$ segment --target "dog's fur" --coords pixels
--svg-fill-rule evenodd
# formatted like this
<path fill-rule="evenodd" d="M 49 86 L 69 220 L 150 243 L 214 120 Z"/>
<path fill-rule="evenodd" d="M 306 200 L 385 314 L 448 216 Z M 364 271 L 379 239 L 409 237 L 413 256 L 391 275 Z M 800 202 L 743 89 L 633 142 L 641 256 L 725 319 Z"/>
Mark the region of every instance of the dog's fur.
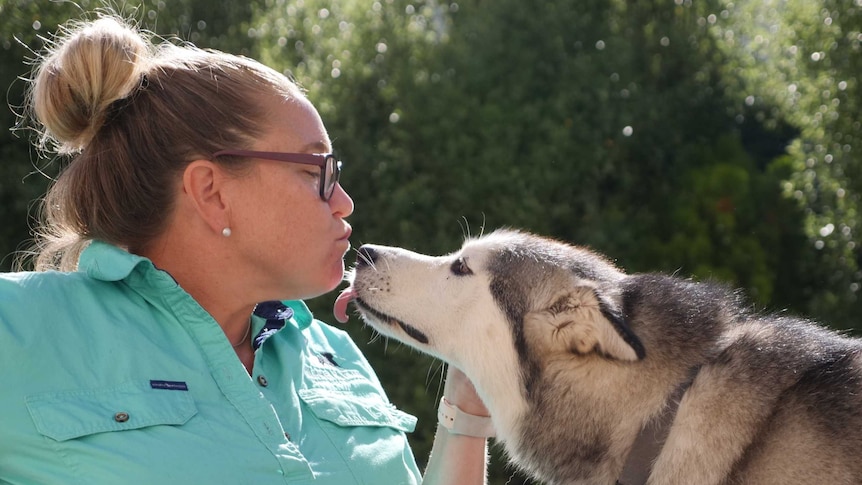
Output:
<path fill-rule="evenodd" d="M 655 274 L 625 274 L 603 257 L 588 250 L 516 231 L 500 231 L 466 242 L 458 253 L 434 258 L 396 248 L 366 245 L 360 248 L 349 292 L 364 319 L 377 330 L 460 368 L 473 382 L 492 415 L 493 422 L 512 462 L 528 473 L 550 484 L 614 484 L 637 435 L 663 412 L 680 386 L 690 382 L 649 476 L 648 484 L 708 485 L 713 484 L 861 484 L 862 475 L 862 344 L 795 317 L 755 315 L 742 306 L 739 295 L 718 285 Z"/>

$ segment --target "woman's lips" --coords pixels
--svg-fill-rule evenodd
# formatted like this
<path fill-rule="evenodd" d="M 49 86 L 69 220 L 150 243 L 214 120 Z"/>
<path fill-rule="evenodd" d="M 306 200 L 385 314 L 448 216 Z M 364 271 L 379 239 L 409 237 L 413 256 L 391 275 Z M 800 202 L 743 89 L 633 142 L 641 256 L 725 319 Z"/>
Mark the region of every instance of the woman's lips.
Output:
<path fill-rule="evenodd" d="M 345 240 L 349 239 L 352 234 L 352 227 L 348 224 L 345 223 L 345 227 L 343 235 L 339 238 L 337 239 L 340 240 Z"/>

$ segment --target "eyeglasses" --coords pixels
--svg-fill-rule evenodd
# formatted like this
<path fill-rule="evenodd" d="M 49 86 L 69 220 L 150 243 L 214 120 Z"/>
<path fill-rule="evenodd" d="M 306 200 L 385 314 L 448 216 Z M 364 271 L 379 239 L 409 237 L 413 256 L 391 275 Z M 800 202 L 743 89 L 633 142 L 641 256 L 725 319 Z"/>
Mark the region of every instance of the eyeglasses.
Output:
<path fill-rule="evenodd" d="M 213 159 L 220 156 L 233 156 L 254 158 L 318 166 L 321 170 L 319 189 L 319 195 L 323 201 L 328 201 L 332 196 L 340 177 L 342 166 L 342 162 L 337 160 L 333 154 L 317 154 L 295 153 L 269 152 L 242 150 L 221 150 L 212 155 Z"/>

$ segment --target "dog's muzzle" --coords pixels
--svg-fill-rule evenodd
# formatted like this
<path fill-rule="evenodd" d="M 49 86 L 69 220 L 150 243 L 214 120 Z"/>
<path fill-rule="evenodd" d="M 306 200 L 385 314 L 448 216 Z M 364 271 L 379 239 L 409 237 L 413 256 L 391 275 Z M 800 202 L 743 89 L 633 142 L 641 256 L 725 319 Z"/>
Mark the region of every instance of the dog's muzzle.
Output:
<path fill-rule="evenodd" d="M 334 305 L 333 310 L 337 320 L 343 323 L 348 322 L 347 307 L 351 301 L 365 318 L 381 323 L 380 324 L 399 327 L 410 337 L 422 344 L 428 344 L 429 340 L 425 334 L 414 327 L 378 309 L 362 298 L 361 291 L 356 289 L 356 281 L 359 277 L 359 273 L 365 271 L 376 271 L 375 264 L 379 258 L 379 252 L 366 244 L 358 248 L 355 264 L 354 282 L 351 286 L 341 292 Z"/>

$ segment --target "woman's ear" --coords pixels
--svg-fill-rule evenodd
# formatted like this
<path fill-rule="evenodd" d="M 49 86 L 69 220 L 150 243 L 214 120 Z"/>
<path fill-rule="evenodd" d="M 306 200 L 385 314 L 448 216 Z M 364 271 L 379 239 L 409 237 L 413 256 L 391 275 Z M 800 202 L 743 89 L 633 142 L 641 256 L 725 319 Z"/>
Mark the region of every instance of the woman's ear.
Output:
<path fill-rule="evenodd" d="M 229 178 L 223 169 L 218 165 L 208 160 L 195 160 L 188 164 L 183 172 L 182 183 L 182 192 L 192 207 L 206 224 L 217 233 L 221 233 L 223 229 L 230 227 L 230 204 L 225 189 Z"/>

